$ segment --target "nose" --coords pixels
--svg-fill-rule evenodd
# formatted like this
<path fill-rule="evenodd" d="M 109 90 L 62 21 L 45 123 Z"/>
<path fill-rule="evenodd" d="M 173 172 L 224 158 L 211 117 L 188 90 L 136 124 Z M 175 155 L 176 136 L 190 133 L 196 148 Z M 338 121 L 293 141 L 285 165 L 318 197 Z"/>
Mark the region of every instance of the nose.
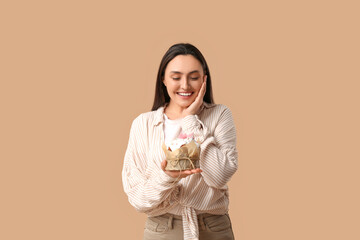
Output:
<path fill-rule="evenodd" d="M 187 90 L 189 87 L 188 79 L 186 77 L 182 77 L 181 82 L 181 87 L 182 89 Z"/>

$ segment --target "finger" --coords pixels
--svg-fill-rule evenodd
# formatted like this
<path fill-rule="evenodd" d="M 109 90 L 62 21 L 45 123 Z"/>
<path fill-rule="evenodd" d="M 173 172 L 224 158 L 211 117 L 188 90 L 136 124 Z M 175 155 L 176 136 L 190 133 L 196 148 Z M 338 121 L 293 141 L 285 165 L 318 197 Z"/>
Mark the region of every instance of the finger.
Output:
<path fill-rule="evenodd" d="M 190 176 L 190 175 L 198 173 L 199 172 L 192 170 L 188 170 L 190 171 L 182 172 L 181 174 L 181 178 L 184 178 Z"/>
<path fill-rule="evenodd" d="M 190 175 L 191 174 L 191 170 L 186 170 L 182 172 L 184 175 Z"/>
<path fill-rule="evenodd" d="M 192 174 L 193 174 L 191 169 L 189 170 L 187 170 L 183 171 L 184 175 L 188 176 Z"/>
<path fill-rule="evenodd" d="M 202 86 L 199 92 L 195 101 L 196 101 L 200 102 L 203 98 L 205 94 L 206 88 L 206 82 L 203 82 Z"/>
<path fill-rule="evenodd" d="M 202 171 L 199 169 L 194 169 L 192 172 L 193 174 L 200 173 Z"/>
<path fill-rule="evenodd" d="M 201 88 L 199 94 L 197 95 L 201 97 L 199 98 L 203 98 L 204 94 L 205 96 L 206 88 L 206 81 L 204 81 Z"/>
<path fill-rule="evenodd" d="M 161 167 L 164 172 L 167 164 L 167 161 L 165 160 L 164 159 L 161 163 Z"/>

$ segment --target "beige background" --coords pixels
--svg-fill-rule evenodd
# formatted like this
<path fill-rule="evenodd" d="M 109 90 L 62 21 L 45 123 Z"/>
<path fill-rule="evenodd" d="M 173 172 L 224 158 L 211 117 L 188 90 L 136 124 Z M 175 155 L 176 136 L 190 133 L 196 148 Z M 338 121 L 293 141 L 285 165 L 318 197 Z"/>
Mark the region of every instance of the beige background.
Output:
<path fill-rule="evenodd" d="M 0 47 L 1 160 L 0 171 L 0 239 L 7 240 L 17 239 L 60 240 L 141 239 L 145 215 L 135 211 L 128 202 L 122 188 L 121 177 L 122 164 L 132 120 L 141 113 L 150 110 L 153 101 L 156 73 L 162 56 L 173 43 L 190 42 L 199 48 L 207 59 L 213 80 L 215 102 L 227 105 L 232 110 L 238 133 L 239 169 L 230 182 L 230 208 L 236 239 L 253 240 L 273 239 L 279 240 L 360 239 L 359 152 L 360 139 L 359 88 L 360 41 L 359 30 L 360 17 L 358 1 L 264 1 L 190 1 L 71 1 L 0 1 L 1 42 Z"/>

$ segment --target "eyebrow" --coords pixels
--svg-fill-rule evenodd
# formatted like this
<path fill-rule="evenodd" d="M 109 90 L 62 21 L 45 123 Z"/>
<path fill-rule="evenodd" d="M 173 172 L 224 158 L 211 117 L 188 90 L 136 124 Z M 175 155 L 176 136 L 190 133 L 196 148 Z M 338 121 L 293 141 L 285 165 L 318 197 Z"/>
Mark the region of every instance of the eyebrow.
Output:
<path fill-rule="evenodd" d="M 178 71 L 172 71 L 169 73 L 177 73 L 182 74 L 182 72 Z M 195 73 L 200 71 L 197 70 L 195 70 L 188 73 L 190 74 Z"/>

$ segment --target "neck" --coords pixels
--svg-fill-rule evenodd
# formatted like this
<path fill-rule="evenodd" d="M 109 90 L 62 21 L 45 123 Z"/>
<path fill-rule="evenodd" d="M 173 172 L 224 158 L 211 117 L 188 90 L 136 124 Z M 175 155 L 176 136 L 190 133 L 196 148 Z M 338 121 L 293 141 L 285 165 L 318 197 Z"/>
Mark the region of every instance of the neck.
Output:
<path fill-rule="evenodd" d="M 170 101 L 170 102 L 166 107 L 164 110 L 164 112 L 168 117 L 170 119 L 176 119 L 181 118 L 183 111 L 187 108 L 174 104 Z"/>

